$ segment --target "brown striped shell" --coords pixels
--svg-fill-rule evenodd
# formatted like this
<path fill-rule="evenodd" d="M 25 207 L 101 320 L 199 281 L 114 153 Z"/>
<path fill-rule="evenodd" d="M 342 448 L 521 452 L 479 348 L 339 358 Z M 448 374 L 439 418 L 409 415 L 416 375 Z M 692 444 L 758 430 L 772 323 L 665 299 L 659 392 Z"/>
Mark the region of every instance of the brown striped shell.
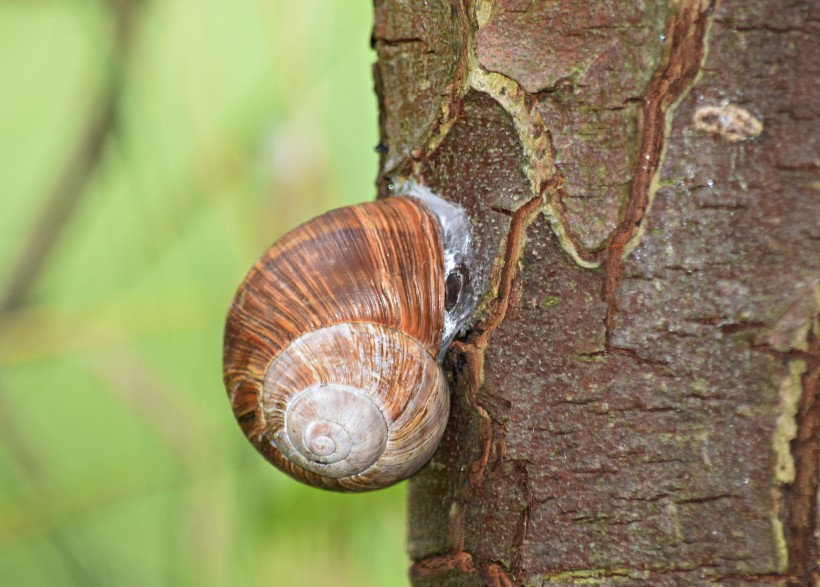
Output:
<path fill-rule="evenodd" d="M 413 198 L 397 197 L 331 211 L 293 230 L 268 249 L 247 274 L 232 303 L 226 325 L 224 355 L 224 379 L 235 416 L 248 438 L 269 461 L 291 476 L 312 485 L 341 491 L 366 490 L 387 486 L 411 475 L 428 461 L 440 441 L 448 418 L 449 400 L 445 378 L 436 359 L 442 344 L 445 316 L 445 284 L 442 236 L 435 215 L 423 204 Z"/>

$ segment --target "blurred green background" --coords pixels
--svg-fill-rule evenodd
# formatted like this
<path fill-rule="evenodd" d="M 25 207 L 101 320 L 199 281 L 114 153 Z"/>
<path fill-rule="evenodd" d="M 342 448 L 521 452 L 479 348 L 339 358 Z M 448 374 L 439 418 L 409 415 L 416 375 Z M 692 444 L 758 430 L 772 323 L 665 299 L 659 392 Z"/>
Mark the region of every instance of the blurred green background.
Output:
<path fill-rule="evenodd" d="M 404 486 L 364 495 L 339 495 L 303 487 L 279 474 L 254 452 L 233 421 L 221 382 L 221 331 L 228 302 L 247 268 L 268 244 L 288 229 L 327 209 L 373 198 L 376 171 L 377 113 L 370 68 L 371 2 L 317 0 L 72 0 L 11 0 L 0 2 L 0 425 L 0 586 L 406 585 Z"/>

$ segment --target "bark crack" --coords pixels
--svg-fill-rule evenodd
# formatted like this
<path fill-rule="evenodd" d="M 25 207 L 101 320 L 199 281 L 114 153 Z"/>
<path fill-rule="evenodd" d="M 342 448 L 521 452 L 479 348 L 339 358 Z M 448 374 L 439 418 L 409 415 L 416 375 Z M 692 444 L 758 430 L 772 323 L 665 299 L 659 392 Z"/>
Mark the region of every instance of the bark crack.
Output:
<path fill-rule="evenodd" d="M 527 93 L 518 82 L 499 73 L 486 70 L 479 62 L 475 49 L 474 35 L 469 35 L 466 43 L 467 83 L 468 87 L 491 96 L 510 116 L 521 145 L 525 160 L 523 170 L 529 181 L 532 197 L 542 197 L 542 208 L 563 250 L 579 265 L 586 268 L 595 268 L 601 263 L 582 247 L 570 229 L 565 207 L 562 202 L 565 193 L 562 187 L 562 178 L 555 166 L 555 152 L 549 132 L 537 107 L 538 103 L 537 96 Z M 492 11 L 493 2 L 485 1 L 476 3 L 474 18 L 476 31 L 486 23 Z"/>
<path fill-rule="evenodd" d="M 780 410 L 774 446 L 777 457 L 775 479 L 778 483 L 776 505 L 785 510 L 776 521 L 782 521 L 791 585 L 820 584 L 820 545 L 814 528 L 818 517 L 817 509 L 820 472 L 820 320 L 820 290 L 814 281 L 800 289 L 800 293 L 781 316 L 771 326 L 760 329 L 749 343 L 751 349 L 783 362 L 790 374 L 780 386 Z"/>
<path fill-rule="evenodd" d="M 410 573 L 411 579 L 421 578 L 426 576 L 437 575 L 454 570 L 470 574 L 475 572 L 473 561 L 469 553 L 461 551 L 460 552 L 430 557 L 417 561 L 411 566 Z"/>
<path fill-rule="evenodd" d="M 820 549 L 815 532 L 815 524 L 817 519 L 818 483 L 820 463 L 820 339 L 814 337 L 810 342 L 808 353 L 813 359 L 813 364 L 809 365 L 802 377 L 802 394 L 797 408 L 796 421 L 796 436 L 791 444 L 792 459 L 794 464 L 794 481 L 787 490 L 790 495 L 790 503 L 788 521 L 790 537 L 789 550 L 790 573 L 797 578 L 791 584 L 796 585 L 820 584 Z"/>
<path fill-rule="evenodd" d="M 538 197 L 525 204 L 512 215 L 509 231 L 506 238 L 496 297 L 489 305 L 486 316 L 474 326 L 473 331 L 465 342 L 455 341 L 452 346 L 453 350 L 461 355 L 466 366 L 465 390 L 471 405 L 480 418 L 481 425 L 482 451 L 480 457 L 471 463 L 469 477 L 470 484 L 477 484 L 483 475 L 489 460 L 492 447 L 492 421 L 487 411 L 480 403 L 477 396 L 483 381 L 484 354 L 493 331 L 502 323 L 509 309 L 520 260 L 526 238 L 526 228 L 532 221 L 542 206 L 542 198 Z"/>
<path fill-rule="evenodd" d="M 514 587 L 515 584 L 507 572 L 504 566 L 494 562 L 490 562 L 484 568 L 482 574 L 485 584 L 489 587 Z"/>
<path fill-rule="evenodd" d="M 672 42 L 669 57 L 640 98 L 641 108 L 641 137 L 637 155 L 632 165 L 632 178 L 629 184 L 628 194 L 621 220 L 610 237 L 607 245 L 600 253 L 605 272 L 603 298 L 608 305 L 605 320 L 607 349 L 611 348 L 617 310 L 616 293 L 622 270 L 622 259 L 636 247 L 643 232 L 642 223 L 648 212 L 658 185 L 658 177 L 672 120 L 672 112 L 694 84 L 701 70 L 706 53 L 708 32 L 715 0 L 703 8 L 701 0 L 683 0 L 679 11 L 670 21 L 667 37 Z"/>
<path fill-rule="evenodd" d="M 492 454 L 493 442 L 493 422 L 488 412 L 478 399 L 478 393 L 483 382 L 484 366 L 484 354 L 493 331 L 502 323 L 510 307 L 521 257 L 526 239 L 526 228 L 538 214 L 542 205 L 542 197 L 537 197 L 527 202 L 512 215 L 509 231 L 505 243 L 496 298 L 489 305 L 486 317 L 477 324 L 466 341 L 455 341 L 451 348 L 464 366 L 460 378 L 460 388 L 479 421 L 477 434 L 481 448 L 481 455 L 470 463 L 462 495 L 481 483 Z M 450 531 L 454 552 L 419 560 L 411 568 L 411 578 L 444 573 L 455 569 L 465 573 L 475 574 L 477 566 L 485 584 L 501 587 L 514 585 L 505 567 L 494 561 L 475 561 L 472 554 L 464 550 L 462 497 L 455 497 L 453 505 Z M 523 526 L 519 520 L 519 532 L 516 536 L 517 551 L 525 538 L 529 506 L 523 515 Z M 525 476 L 522 486 L 529 495 L 528 483 Z"/>
<path fill-rule="evenodd" d="M 780 517 L 775 519 L 776 526 L 781 527 L 785 541 L 784 566 L 788 567 L 788 574 L 780 576 L 792 586 L 820 584 L 820 545 L 815 532 L 820 474 L 820 345 L 816 286 L 812 285 L 810 294 L 799 297 L 776 324 L 760 333 L 750 345 L 751 349 L 783 361 L 790 373 L 781 386 L 781 414 L 778 419 L 775 448 L 778 459 L 774 477 L 779 483 L 776 504 Z"/>
<path fill-rule="evenodd" d="M 516 461 L 516 467 L 520 475 L 520 485 L 522 494 L 526 501 L 526 505 L 522 510 L 519 516 L 516 526 L 515 538 L 513 544 L 513 552 L 510 566 L 510 570 L 512 574 L 517 580 L 519 584 L 523 584 L 524 570 L 522 562 L 522 552 L 523 546 L 528 534 L 530 516 L 533 509 L 537 507 L 537 503 L 533 496 L 526 462 L 522 461 Z"/>

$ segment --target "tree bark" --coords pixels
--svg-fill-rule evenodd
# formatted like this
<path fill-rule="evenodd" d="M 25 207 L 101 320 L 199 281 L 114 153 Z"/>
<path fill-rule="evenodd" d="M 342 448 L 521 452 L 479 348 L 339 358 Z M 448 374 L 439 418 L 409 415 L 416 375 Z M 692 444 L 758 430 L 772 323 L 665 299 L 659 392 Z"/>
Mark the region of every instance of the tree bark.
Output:
<path fill-rule="evenodd" d="M 820 9 L 816 3 L 781 0 L 674 1 L 376 0 L 373 42 L 379 56 L 375 71 L 381 111 L 382 154 L 379 190 L 384 197 L 411 179 L 464 206 L 474 219 L 477 255 L 487 274 L 473 275 L 475 285 L 487 288 L 477 324 L 450 352 L 445 363 L 452 389 L 452 412 L 445 440 L 431 463 L 409 483 L 409 547 L 413 585 L 818 585 L 818 470 L 820 466 L 820 177 L 820 58 Z"/>

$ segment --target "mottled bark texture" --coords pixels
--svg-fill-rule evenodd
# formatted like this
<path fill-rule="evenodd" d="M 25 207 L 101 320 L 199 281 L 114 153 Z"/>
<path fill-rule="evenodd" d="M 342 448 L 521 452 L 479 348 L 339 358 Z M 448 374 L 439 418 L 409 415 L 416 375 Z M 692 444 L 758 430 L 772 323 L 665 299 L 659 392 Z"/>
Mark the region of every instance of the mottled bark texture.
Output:
<path fill-rule="evenodd" d="M 413 585 L 808 585 L 818 583 L 818 511 L 820 240 L 820 87 L 820 6 L 815 2 L 752 0 L 642 2 L 633 0 L 376 0 L 376 79 L 382 115 L 382 196 L 414 180 L 469 209 L 487 274 L 473 277 L 488 287 L 477 326 L 451 350 L 445 365 L 452 382 L 453 409 L 445 441 L 428 467 L 410 481 L 409 544 Z"/>

